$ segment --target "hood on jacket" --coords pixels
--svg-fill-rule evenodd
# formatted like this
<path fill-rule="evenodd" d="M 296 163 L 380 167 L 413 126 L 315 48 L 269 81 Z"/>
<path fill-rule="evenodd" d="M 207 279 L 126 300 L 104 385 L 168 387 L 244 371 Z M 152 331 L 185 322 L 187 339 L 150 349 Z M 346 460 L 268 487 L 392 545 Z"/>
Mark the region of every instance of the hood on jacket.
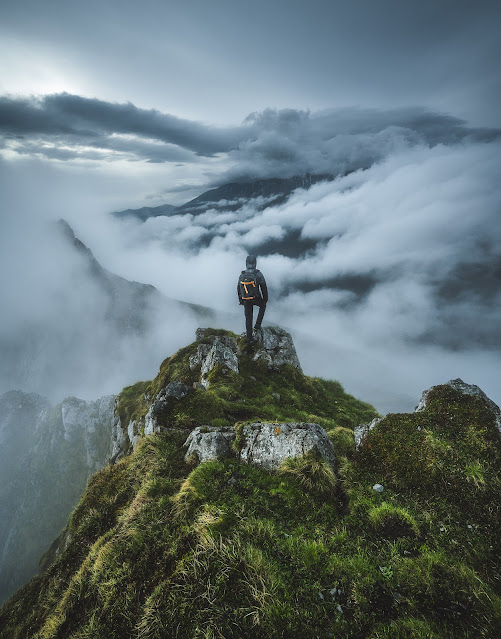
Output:
<path fill-rule="evenodd" d="M 246 259 L 246 268 L 248 269 L 252 268 L 256 268 L 257 260 L 256 256 L 252 255 L 248 255 Z"/>

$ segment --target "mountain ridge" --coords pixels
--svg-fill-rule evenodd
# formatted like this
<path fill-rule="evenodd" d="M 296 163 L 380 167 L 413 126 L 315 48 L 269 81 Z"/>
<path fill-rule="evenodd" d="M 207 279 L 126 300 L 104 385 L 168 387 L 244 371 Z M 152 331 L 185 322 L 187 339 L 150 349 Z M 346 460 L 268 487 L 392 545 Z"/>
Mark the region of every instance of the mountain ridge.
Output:
<path fill-rule="evenodd" d="M 418 413 L 378 415 L 372 407 L 346 394 L 339 383 L 305 376 L 293 363 L 290 336 L 269 326 L 255 349 L 249 349 L 245 338 L 224 330 L 197 330 L 197 340 L 163 361 L 156 379 L 127 386 L 117 399 L 115 427 L 133 437 L 124 440 L 114 463 L 93 476 L 62 537 L 44 560 L 44 572 L 18 591 L 0 611 L 0 637 L 157 637 L 256 637 L 337 637 L 348 639 L 498 637 L 501 626 L 500 558 L 496 548 L 500 533 L 501 439 L 492 406 L 469 386 L 458 382 L 430 388 Z M 277 440 L 288 435 L 283 426 L 314 422 L 328 434 L 336 459 L 334 466 L 314 451 L 282 460 L 274 472 L 243 459 L 250 426 Z M 188 454 L 186 447 L 188 434 L 223 434 L 233 429 L 234 441 L 225 452 L 203 461 L 204 454 Z M 372 420 L 371 424 L 355 447 L 354 427 Z"/>
<path fill-rule="evenodd" d="M 243 202 L 252 199 L 261 198 L 263 201 L 258 210 L 274 205 L 283 203 L 293 191 L 299 188 L 307 189 L 318 182 L 334 180 L 334 176 L 329 174 L 322 174 L 316 175 L 307 173 L 289 178 L 271 178 L 232 182 L 215 187 L 179 206 L 164 204 L 154 207 L 142 207 L 138 209 L 128 209 L 111 213 L 115 218 L 134 217 L 144 222 L 151 217 L 167 215 L 192 214 L 196 216 L 204 212 L 212 206 L 221 203 L 217 208 L 226 211 L 237 210 Z"/>

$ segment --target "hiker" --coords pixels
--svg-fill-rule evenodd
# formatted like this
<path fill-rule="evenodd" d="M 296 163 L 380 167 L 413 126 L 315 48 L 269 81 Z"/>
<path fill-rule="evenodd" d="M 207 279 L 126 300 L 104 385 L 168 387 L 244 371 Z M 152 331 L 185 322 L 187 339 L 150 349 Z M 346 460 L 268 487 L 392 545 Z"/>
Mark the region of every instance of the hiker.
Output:
<path fill-rule="evenodd" d="M 239 278 L 237 286 L 237 291 L 240 305 L 244 306 L 245 313 L 247 342 L 252 346 L 255 342 L 252 337 L 253 309 L 254 306 L 259 306 L 259 310 L 254 330 L 260 330 L 268 299 L 268 292 L 266 282 L 262 273 L 256 268 L 257 260 L 255 256 L 249 255 L 246 260 L 246 270 L 242 271 Z"/>

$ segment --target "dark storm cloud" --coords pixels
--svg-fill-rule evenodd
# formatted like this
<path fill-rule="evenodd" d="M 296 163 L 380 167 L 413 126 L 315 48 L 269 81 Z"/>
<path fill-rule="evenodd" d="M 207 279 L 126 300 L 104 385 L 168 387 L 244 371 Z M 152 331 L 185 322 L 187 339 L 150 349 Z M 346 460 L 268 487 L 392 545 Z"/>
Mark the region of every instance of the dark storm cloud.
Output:
<path fill-rule="evenodd" d="M 27 136 L 37 135 L 46 136 L 66 136 L 105 142 L 105 138 L 111 134 L 128 134 L 176 145 L 199 155 L 209 156 L 229 150 L 236 142 L 235 133 L 230 129 L 219 130 L 215 128 L 186 120 L 154 110 L 139 109 L 131 103 L 119 104 L 64 93 L 35 98 L 13 98 L 4 96 L 0 98 L 0 129 L 8 133 Z M 107 144 L 114 144 L 108 137 Z"/>
<path fill-rule="evenodd" d="M 120 104 L 63 93 L 34 98 L 0 97 L 0 128 L 9 138 L 3 143 L 19 153 L 67 160 L 72 159 L 111 160 L 123 157 L 154 162 L 189 162 L 195 159 L 193 155 L 210 157 L 216 154 L 226 154 L 233 167 L 217 179 L 217 183 L 275 177 L 286 178 L 307 173 L 336 175 L 367 167 L 396 150 L 421 143 L 426 145 L 451 144 L 467 138 L 486 141 L 499 135 L 499 130 L 471 128 L 463 121 L 450 115 L 437 113 L 419 107 L 387 110 L 353 108 L 332 110 L 315 113 L 293 109 L 268 110 L 250 114 L 239 127 L 213 127 L 152 110 L 141 109 L 130 103 Z"/>
<path fill-rule="evenodd" d="M 65 161 L 77 160 L 104 161 L 110 161 L 121 159 L 132 161 L 144 160 L 151 163 L 176 162 L 182 160 L 188 163 L 195 160 L 193 156 L 189 151 L 170 144 L 160 144 L 150 140 L 145 140 L 132 136 L 104 136 L 96 140 L 78 140 L 74 137 L 72 142 L 61 136 L 27 139 L 22 136 L 17 136 L 5 141 L 0 141 L 0 148 L 8 147 L 20 155 Z"/>
<path fill-rule="evenodd" d="M 439 144 L 453 144 L 465 139 L 488 141 L 500 136 L 501 130 L 472 128 L 462 120 L 446 114 L 438 113 L 419 107 L 387 110 L 352 108 L 329 110 L 317 113 L 287 109 L 278 111 L 271 109 L 249 115 L 244 123 L 250 127 L 253 135 L 242 141 L 237 149 L 229 153 L 234 165 L 220 180 L 243 181 L 258 177 L 279 177 L 286 178 L 307 173 L 336 175 L 368 167 L 393 152 L 420 144 L 431 146 Z"/>

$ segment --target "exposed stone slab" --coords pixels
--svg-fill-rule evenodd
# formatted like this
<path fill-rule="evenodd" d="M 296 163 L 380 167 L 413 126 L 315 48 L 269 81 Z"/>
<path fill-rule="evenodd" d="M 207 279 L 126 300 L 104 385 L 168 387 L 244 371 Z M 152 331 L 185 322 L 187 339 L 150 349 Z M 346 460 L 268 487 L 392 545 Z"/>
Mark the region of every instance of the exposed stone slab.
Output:
<path fill-rule="evenodd" d="M 198 457 L 199 462 L 203 462 L 226 458 L 232 456 L 232 444 L 235 439 L 235 430 L 232 428 L 221 428 L 207 426 L 203 427 L 198 427 L 191 432 L 184 445 L 187 449 L 185 457 L 186 461 L 194 454 Z"/>
<path fill-rule="evenodd" d="M 200 383 L 206 388 L 208 388 L 209 384 L 208 376 L 216 366 L 221 366 L 225 370 L 237 373 L 239 372 L 238 360 L 236 354 L 232 349 L 217 338 L 216 338 L 207 356 L 204 360 L 201 367 L 201 374 Z"/>
<path fill-rule="evenodd" d="M 311 423 L 267 423 L 257 422 L 243 426 L 240 452 L 236 453 L 231 449 L 236 435 L 234 428 L 197 427 L 189 436 L 184 445 L 188 448 L 185 459 L 195 454 L 201 462 L 216 459 L 221 459 L 235 455 L 241 462 L 253 464 L 269 470 L 276 470 L 286 458 L 301 457 L 311 452 L 317 454 L 328 462 L 331 466 L 335 467 L 335 456 L 332 444 L 325 430 L 317 424 Z"/>
<path fill-rule="evenodd" d="M 198 367 L 202 365 L 203 362 L 209 353 L 211 349 L 212 345 L 208 344 L 199 344 L 196 353 L 192 354 L 189 358 L 189 362 L 190 370 L 194 370 Z"/>
<path fill-rule="evenodd" d="M 238 373 L 239 369 L 237 356 L 238 352 L 238 346 L 235 338 L 227 335 L 214 335 L 210 329 L 199 328 L 196 332 L 197 340 L 207 339 L 209 343 L 198 344 L 196 353 L 192 354 L 189 359 L 190 370 L 194 370 L 200 367 L 200 382 L 204 388 L 208 388 L 209 384 L 208 378 L 212 370 L 219 365 L 224 370 Z"/>
<path fill-rule="evenodd" d="M 301 371 L 301 367 L 291 335 L 283 329 L 277 326 L 263 327 L 254 333 L 258 343 L 257 347 L 253 357 L 254 361 L 262 360 L 266 362 L 269 368 L 276 368 L 288 364 L 293 366 Z"/>
<path fill-rule="evenodd" d="M 155 433 L 160 432 L 161 428 L 162 417 L 166 409 L 169 398 L 173 398 L 179 401 L 190 393 L 194 392 L 194 388 L 177 381 L 173 381 L 166 385 L 158 394 L 155 400 L 149 409 L 145 417 L 144 430 L 144 435 L 149 435 Z M 132 445 L 135 447 L 135 443 Z"/>
<path fill-rule="evenodd" d="M 166 385 L 160 392 L 157 397 L 157 400 L 165 399 L 169 397 L 173 397 L 179 400 L 186 396 L 189 393 L 193 392 L 193 388 L 189 386 L 178 381 L 173 381 Z"/>
<path fill-rule="evenodd" d="M 270 470 L 276 470 L 285 459 L 290 458 L 301 457 L 311 452 L 317 453 L 334 467 L 336 462 L 332 444 L 325 430 L 315 423 L 261 423 L 257 422 L 243 427 L 243 438 L 244 442 L 240 452 L 241 461 L 254 464 Z"/>

